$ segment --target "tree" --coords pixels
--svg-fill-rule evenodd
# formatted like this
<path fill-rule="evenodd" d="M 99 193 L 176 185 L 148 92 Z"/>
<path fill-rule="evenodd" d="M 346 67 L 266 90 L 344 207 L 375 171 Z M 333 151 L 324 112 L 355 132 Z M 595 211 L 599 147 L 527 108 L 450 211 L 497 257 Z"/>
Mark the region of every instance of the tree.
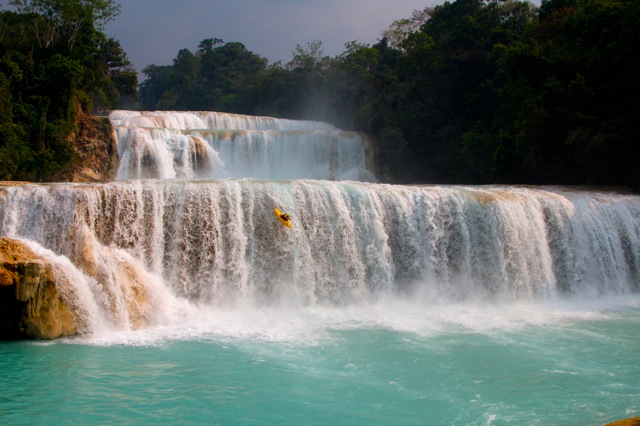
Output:
<path fill-rule="evenodd" d="M 143 104 L 146 108 L 153 109 L 163 108 L 178 109 L 217 110 L 249 114 L 253 112 L 256 87 L 260 78 L 258 77 L 266 68 L 267 60 L 249 51 L 242 43 L 234 42 L 225 43 L 219 38 L 208 38 L 199 43 L 197 51 L 193 52 L 182 48 L 174 60 L 173 65 L 164 67 L 153 65 L 146 67 L 143 71 L 147 77 L 141 85 L 140 91 Z"/>
<path fill-rule="evenodd" d="M 78 112 L 88 113 L 94 108 L 113 108 L 127 96 L 134 98 L 138 75 L 132 70 L 126 55 L 117 41 L 106 37 L 100 30 L 106 22 L 116 16 L 119 7 L 111 0 L 10 0 L 16 11 L 0 11 L 0 93 L 4 102 L 0 106 L 0 179 L 47 180 L 69 167 L 77 156 L 69 137 L 74 129 Z"/>
<path fill-rule="evenodd" d="M 304 48 L 298 43 L 292 53 L 293 57 L 291 61 L 286 64 L 286 67 L 291 70 L 296 70 L 300 72 L 307 72 L 314 73 L 321 70 L 330 63 L 330 58 L 325 55 L 322 41 L 318 40 L 313 41 L 308 43 L 306 48 Z"/>
<path fill-rule="evenodd" d="M 146 78 L 140 85 L 139 90 L 139 95 L 143 108 L 150 110 L 156 109 L 159 101 L 162 97 L 172 86 L 171 74 L 172 66 L 168 65 L 166 66 L 150 65 L 142 69 L 142 73 L 145 74 Z"/>
<path fill-rule="evenodd" d="M 48 47 L 59 38 L 65 39 L 70 52 L 72 50 L 80 30 L 84 24 L 89 23 L 97 29 L 102 30 L 106 24 L 115 18 L 120 13 L 120 6 L 112 0 L 10 0 L 9 4 L 15 7 L 18 12 L 31 17 L 35 39 L 40 47 Z"/>
<path fill-rule="evenodd" d="M 410 34 L 419 31 L 420 29 L 426 22 L 433 11 L 431 8 L 426 8 L 422 10 L 414 10 L 410 18 L 407 18 L 394 21 L 387 29 L 382 32 L 382 36 L 386 39 L 391 47 L 399 50 L 403 50 L 403 44 Z"/>
<path fill-rule="evenodd" d="M 625 184 L 640 187 L 640 169 L 634 164 L 640 153 L 636 137 L 640 130 L 640 31 L 640 3 L 636 0 L 543 0 L 539 9 L 525 0 L 456 0 L 414 13 L 410 18 L 393 22 L 377 43 L 369 45 L 355 41 L 345 44 L 345 51 L 334 58 L 325 55 L 321 41 L 296 46 L 290 62 L 270 64 L 238 43 L 226 43 L 218 39 L 204 39 L 191 56 L 182 51 L 181 60 L 168 67 L 151 66 L 144 69 L 148 77 L 141 86 L 141 96 L 150 102 L 148 108 L 181 103 L 190 107 L 329 121 L 341 128 L 366 132 L 374 138 L 385 176 L 398 182 L 519 183 L 566 183 Z M 184 82 L 185 69 L 191 70 L 196 93 L 174 89 Z M 181 68 L 192 60 L 197 65 Z"/>

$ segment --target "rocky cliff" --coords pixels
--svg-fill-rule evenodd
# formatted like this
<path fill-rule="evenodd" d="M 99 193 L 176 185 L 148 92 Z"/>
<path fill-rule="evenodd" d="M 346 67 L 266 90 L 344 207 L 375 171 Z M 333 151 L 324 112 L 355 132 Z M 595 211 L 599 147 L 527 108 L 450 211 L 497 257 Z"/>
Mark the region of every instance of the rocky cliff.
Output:
<path fill-rule="evenodd" d="M 65 298 L 60 290 L 67 284 L 57 278 L 52 264 L 32 251 L 27 245 L 20 241 L 3 237 L 0 241 L 0 339 L 34 338 L 39 339 L 49 339 L 76 334 L 83 329 L 82 317 Z"/>
<path fill-rule="evenodd" d="M 91 182 L 102 182 L 112 180 L 117 172 L 118 162 L 118 155 L 117 144 L 111 123 L 107 117 L 85 115 L 82 111 L 77 111 L 75 131 L 70 136 L 78 156 L 71 169 L 53 177 L 52 181 Z"/>

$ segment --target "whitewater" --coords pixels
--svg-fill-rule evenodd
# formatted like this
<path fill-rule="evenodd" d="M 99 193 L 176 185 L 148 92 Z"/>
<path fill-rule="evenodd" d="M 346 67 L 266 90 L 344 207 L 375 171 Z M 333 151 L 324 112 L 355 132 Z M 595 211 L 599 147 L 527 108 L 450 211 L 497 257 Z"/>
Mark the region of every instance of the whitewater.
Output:
<path fill-rule="evenodd" d="M 640 323 L 640 196 L 599 189 L 557 187 L 402 185 L 379 184 L 368 168 L 364 137 L 320 123 L 204 112 L 112 112 L 121 162 L 115 182 L 88 184 L 66 183 L 0 186 L 0 236 L 19 239 L 54 265 L 65 287 L 63 296 L 73 305 L 84 329 L 80 336 L 48 342 L 17 342 L 0 344 L 0 368 L 5 372 L 0 389 L 0 423 L 117 423 L 320 424 L 599 424 L 639 414 L 640 368 L 637 364 Z M 277 206 L 292 216 L 293 229 L 282 227 L 272 212 Z"/>

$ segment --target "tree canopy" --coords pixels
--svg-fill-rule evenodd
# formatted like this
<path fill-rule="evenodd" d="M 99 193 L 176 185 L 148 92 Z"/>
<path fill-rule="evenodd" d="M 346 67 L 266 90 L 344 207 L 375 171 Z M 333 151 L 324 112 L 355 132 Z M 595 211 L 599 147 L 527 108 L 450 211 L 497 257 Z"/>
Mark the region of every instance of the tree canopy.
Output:
<path fill-rule="evenodd" d="M 290 118 L 328 121 L 344 129 L 364 132 L 373 137 L 384 179 L 396 182 L 575 184 L 624 185 L 640 189 L 640 168 L 634 163 L 640 152 L 636 137 L 640 129 L 640 3 L 636 0 L 542 0 L 540 6 L 517 0 L 458 0 L 413 12 L 410 18 L 394 21 L 373 46 L 351 40 L 337 57 L 326 56 L 321 41 L 296 46 L 288 63 L 270 63 L 241 44 L 216 38 L 203 39 L 195 50 L 180 49 L 171 65 L 150 65 L 142 70 L 146 78 L 138 88 L 141 109 L 212 110 Z M 100 32 L 104 24 L 116 16 L 120 8 L 111 0 L 11 0 L 17 11 L 0 13 L 0 178 L 45 178 L 47 173 L 69 162 L 72 154 L 65 143 L 77 104 L 85 110 L 110 108 L 136 98 L 137 77 L 119 43 Z"/>
<path fill-rule="evenodd" d="M 105 24 L 117 16 L 120 7 L 112 0 L 9 0 L 14 10 L 0 12 L 0 90 L 2 97 L 0 108 L 0 179 L 45 180 L 69 167 L 75 159 L 75 152 L 68 138 L 75 128 L 75 118 L 78 111 L 90 112 L 96 109 L 109 109 L 135 99 L 137 95 L 137 76 L 119 42 L 106 36 L 102 31 Z"/>
<path fill-rule="evenodd" d="M 141 93 L 144 108 L 208 109 L 329 121 L 345 129 L 363 131 L 374 137 L 387 178 L 402 182 L 602 184 L 640 186 L 640 167 L 634 164 L 640 150 L 637 136 L 640 124 L 640 2 L 633 0 L 542 0 L 540 7 L 521 0 L 459 0 L 414 12 L 410 18 L 394 21 L 375 45 L 348 42 L 343 53 L 333 58 L 325 56 L 319 40 L 294 49 L 290 63 L 267 65 L 266 61 L 238 44 L 215 39 L 203 40 L 197 52 L 180 51 L 171 67 L 147 66 Z"/>

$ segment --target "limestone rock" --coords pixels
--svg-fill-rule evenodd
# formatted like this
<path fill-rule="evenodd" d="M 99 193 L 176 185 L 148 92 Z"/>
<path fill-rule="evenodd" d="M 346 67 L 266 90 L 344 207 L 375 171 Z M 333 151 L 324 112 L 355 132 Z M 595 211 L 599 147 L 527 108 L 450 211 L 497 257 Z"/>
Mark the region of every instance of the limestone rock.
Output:
<path fill-rule="evenodd" d="M 640 417 L 635 417 L 633 418 L 625 419 L 606 424 L 605 426 L 640 426 Z"/>
<path fill-rule="evenodd" d="M 17 240 L 2 237 L 0 241 L 0 339 L 34 338 L 39 339 L 49 339 L 76 334 L 82 329 L 82 322 L 79 315 L 64 299 L 57 288 L 53 265 L 45 259 L 41 258 L 23 243 Z"/>
<path fill-rule="evenodd" d="M 52 181 L 93 182 L 105 182 L 113 179 L 117 171 L 118 163 L 118 155 L 117 144 L 111 123 L 107 117 L 89 116 L 78 110 L 77 114 L 75 130 L 70 137 L 78 156 L 70 170 L 52 177 Z"/>
<path fill-rule="evenodd" d="M 367 170 L 371 171 L 378 177 L 381 171 L 379 169 L 377 160 L 378 154 L 377 149 L 375 144 L 367 134 L 363 133 L 358 133 L 363 141 L 363 145 L 365 150 L 365 162 Z"/>

